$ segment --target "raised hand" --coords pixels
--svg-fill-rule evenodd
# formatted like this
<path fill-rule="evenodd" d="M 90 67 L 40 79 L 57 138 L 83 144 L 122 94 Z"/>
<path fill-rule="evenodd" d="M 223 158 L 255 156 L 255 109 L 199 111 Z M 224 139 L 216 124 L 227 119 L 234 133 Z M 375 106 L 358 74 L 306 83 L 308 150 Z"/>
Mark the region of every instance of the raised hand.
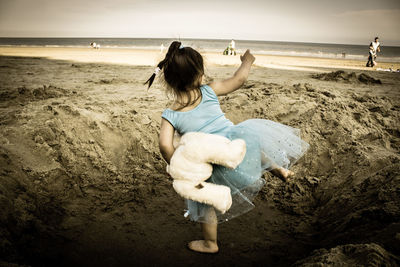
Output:
<path fill-rule="evenodd" d="M 251 54 L 249 49 L 247 49 L 244 54 L 240 56 L 240 60 L 243 62 L 248 62 L 252 64 L 255 60 L 255 57 Z"/>

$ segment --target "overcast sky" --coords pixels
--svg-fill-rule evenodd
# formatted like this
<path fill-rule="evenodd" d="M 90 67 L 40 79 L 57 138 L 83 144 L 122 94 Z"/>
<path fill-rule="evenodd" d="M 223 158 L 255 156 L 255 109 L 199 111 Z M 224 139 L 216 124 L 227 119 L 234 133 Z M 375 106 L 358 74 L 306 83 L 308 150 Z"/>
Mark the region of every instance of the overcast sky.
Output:
<path fill-rule="evenodd" d="M 226 1 L 208 0 L 99 0 L 0 0 L 0 37 L 129 37 L 204 38 L 262 40 L 362 44 L 368 43 L 377 34 L 385 45 L 400 45 L 400 0 L 268 0 L 232 0 Z"/>

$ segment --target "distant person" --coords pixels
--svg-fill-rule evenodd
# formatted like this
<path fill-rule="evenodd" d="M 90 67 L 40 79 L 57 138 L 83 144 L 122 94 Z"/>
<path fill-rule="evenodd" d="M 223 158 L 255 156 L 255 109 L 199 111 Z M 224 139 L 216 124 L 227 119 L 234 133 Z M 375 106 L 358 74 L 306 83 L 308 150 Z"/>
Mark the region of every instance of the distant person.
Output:
<path fill-rule="evenodd" d="M 229 45 L 229 55 L 236 55 L 235 46 L 235 41 L 232 39 Z"/>
<path fill-rule="evenodd" d="M 224 136 L 230 139 L 243 139 L 246 144 L 246 156 L 236 169 L 229 169 L 219 165 L 214 165 L 212 175 L 207 182 L 230 187 L 233 201 L 230 209 L 224 214 L 215 211 L 213 207 L 206 204 L 186 199 L 187 211 L 184 216 L 200 223 L 203 231 L 203 239 L 190 242 L 187 246 L 192 250 L 205 253 L 218 253 L 217 234 L 217 224 L 245 213 L 255 206 L 251 202 L 265 183 L 262 177 L 263 172 L 270 171 L 286 182 L 294 173 L 287 169 L 304 154 L 309 145 L 300 138 L 298 130 L 279 123 L 264 119 L 247 120 L 236 125 L 226 118 L 219 105 L 218 96 L 226 95 L 242 87 L 250 72 L 251 65 L 255 62 L 255 58 L 248 49 L 240 58 L 242 64 L 230 78 L 212 82 L 208 84 L 203 84 L 204 72 L 203 56 L 191 47 L 182 47 L 180 42 L 174 41 L 170 46 L 164 59 L 158 63 L 157 67 L 146 83 L 150 87 L 158 73 L 162 70 L 164 81 L 173 94 L 173 103 L 163 111 L 162 115 L 159 138 L 159 145 L 161 153 L 168 165 L 175 151 L 173 140 L 175 131 L 182 135 L 188 132 L 196 131 Z"/>
<path fill-rule="evenodd" d="M 160 47 L 160 53 L 163 53 L 165 49 L 165 45 L 164 47 L 163 42 Z"/>
<path fill-rule="evenodd" d="M 374 66 L 378 64 L 376 63 L 377 53 L 380 52 L 380 48 L 379 37 L 375 37 L 374 41 L 370 43 L 372 44 L 369 44 L 373 46 L 374 54 L 373 62 L 374 60 Z"/>
<path fill-rule="evenodd" d="M 233 39 L 232 39 L 228 46 L 226 48 L 223 52 L 223 55 L 236 55 L 235 47 L 235 43 Z"/>
<path fill-rule="evenodd" d="M 372 43 L 371 43 L 369 47 L 369 52 L 368 61 L 366 65 L 366 67 L 374 67 L 376 63 L 375 64 L 374 58 L 375 60 L 375 51 L 373 46 Z"/>
<path fill-rule="evenodd" d="M 227 47 L 226 48 L 223 52 L 223 55 L 228 55 L 229 51 L 229 46 Z"/>
<path fill-rule="evenodd" d="M 94 49 L 99 49 L 100 48 L 100 44 L 95 44 L 97 43 L 93 42 L 89 45 Z"/>

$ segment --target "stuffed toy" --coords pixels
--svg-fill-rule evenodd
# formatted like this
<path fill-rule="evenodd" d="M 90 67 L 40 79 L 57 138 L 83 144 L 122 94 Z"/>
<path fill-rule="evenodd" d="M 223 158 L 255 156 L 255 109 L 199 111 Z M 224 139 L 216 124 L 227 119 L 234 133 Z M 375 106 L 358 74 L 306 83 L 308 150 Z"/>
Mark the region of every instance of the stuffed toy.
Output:
<path fill-rule="evenodd" d="M 213 169 L 212 164 L 222 165 L 226 167 L 234 169 L 241 163 L 246 153 L 246 145 L 245 141 L 241 139 L 231 140 L 223 136 L 198 132 L 190 132 L 183 135 L 180 139 L 174 138 L 174 145 L 176 149 L 170 161 L 170 165 L 167 166 L 167 172 L 174 178 L 173 187 L 178 194 L 187 199 L 207 204 L 212 206 L 222 213 L 225 213 L 231 207 L 232 201 L 229 187 L 205 182 L 212 174 Z"/>

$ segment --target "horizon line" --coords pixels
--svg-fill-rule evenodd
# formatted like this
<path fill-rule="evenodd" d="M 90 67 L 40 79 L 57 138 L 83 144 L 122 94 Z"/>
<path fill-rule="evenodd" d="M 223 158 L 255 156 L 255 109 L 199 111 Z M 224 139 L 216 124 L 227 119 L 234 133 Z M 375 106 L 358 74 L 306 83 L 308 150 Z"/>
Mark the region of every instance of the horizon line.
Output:
<path fill-rule="evenodd" d="M 89 39 L 91 38 L 95 39 L 99 39 L 103 38 L 104 39 L 160 39 L 183 40 L 214 40 L 227 41 L 231 40 L 240 41 L 266 42 L 270 42 L 291 43 L 295 43 L 318 44 L 326 44 L 347 45 L 358 45 L 362 46 L 368 44 L 354 43 L 339 43 L 317 42 L 294 41 L 280 40 L 271 40 L 249 39 L 239 39 L 231 38 L 227 39 L 221 38 L 195 38 L 191 37 L 185 38 L 158 37 L 101 37 L 72 37 L 46 37 L 42 36 L 38 37 L 27 36 L 21 37 L 22 36 L 14 37 L 4 36 L 0 36 L 0 38 L 19 39 L 17 38 L 34 39 L 34 38 L 41 39 L 80 39 L 78 38 L 85 39 Z M 399 45 L 385 45 L 387 46 L 396 47 L 400 47 L 400 43 Z"/>

